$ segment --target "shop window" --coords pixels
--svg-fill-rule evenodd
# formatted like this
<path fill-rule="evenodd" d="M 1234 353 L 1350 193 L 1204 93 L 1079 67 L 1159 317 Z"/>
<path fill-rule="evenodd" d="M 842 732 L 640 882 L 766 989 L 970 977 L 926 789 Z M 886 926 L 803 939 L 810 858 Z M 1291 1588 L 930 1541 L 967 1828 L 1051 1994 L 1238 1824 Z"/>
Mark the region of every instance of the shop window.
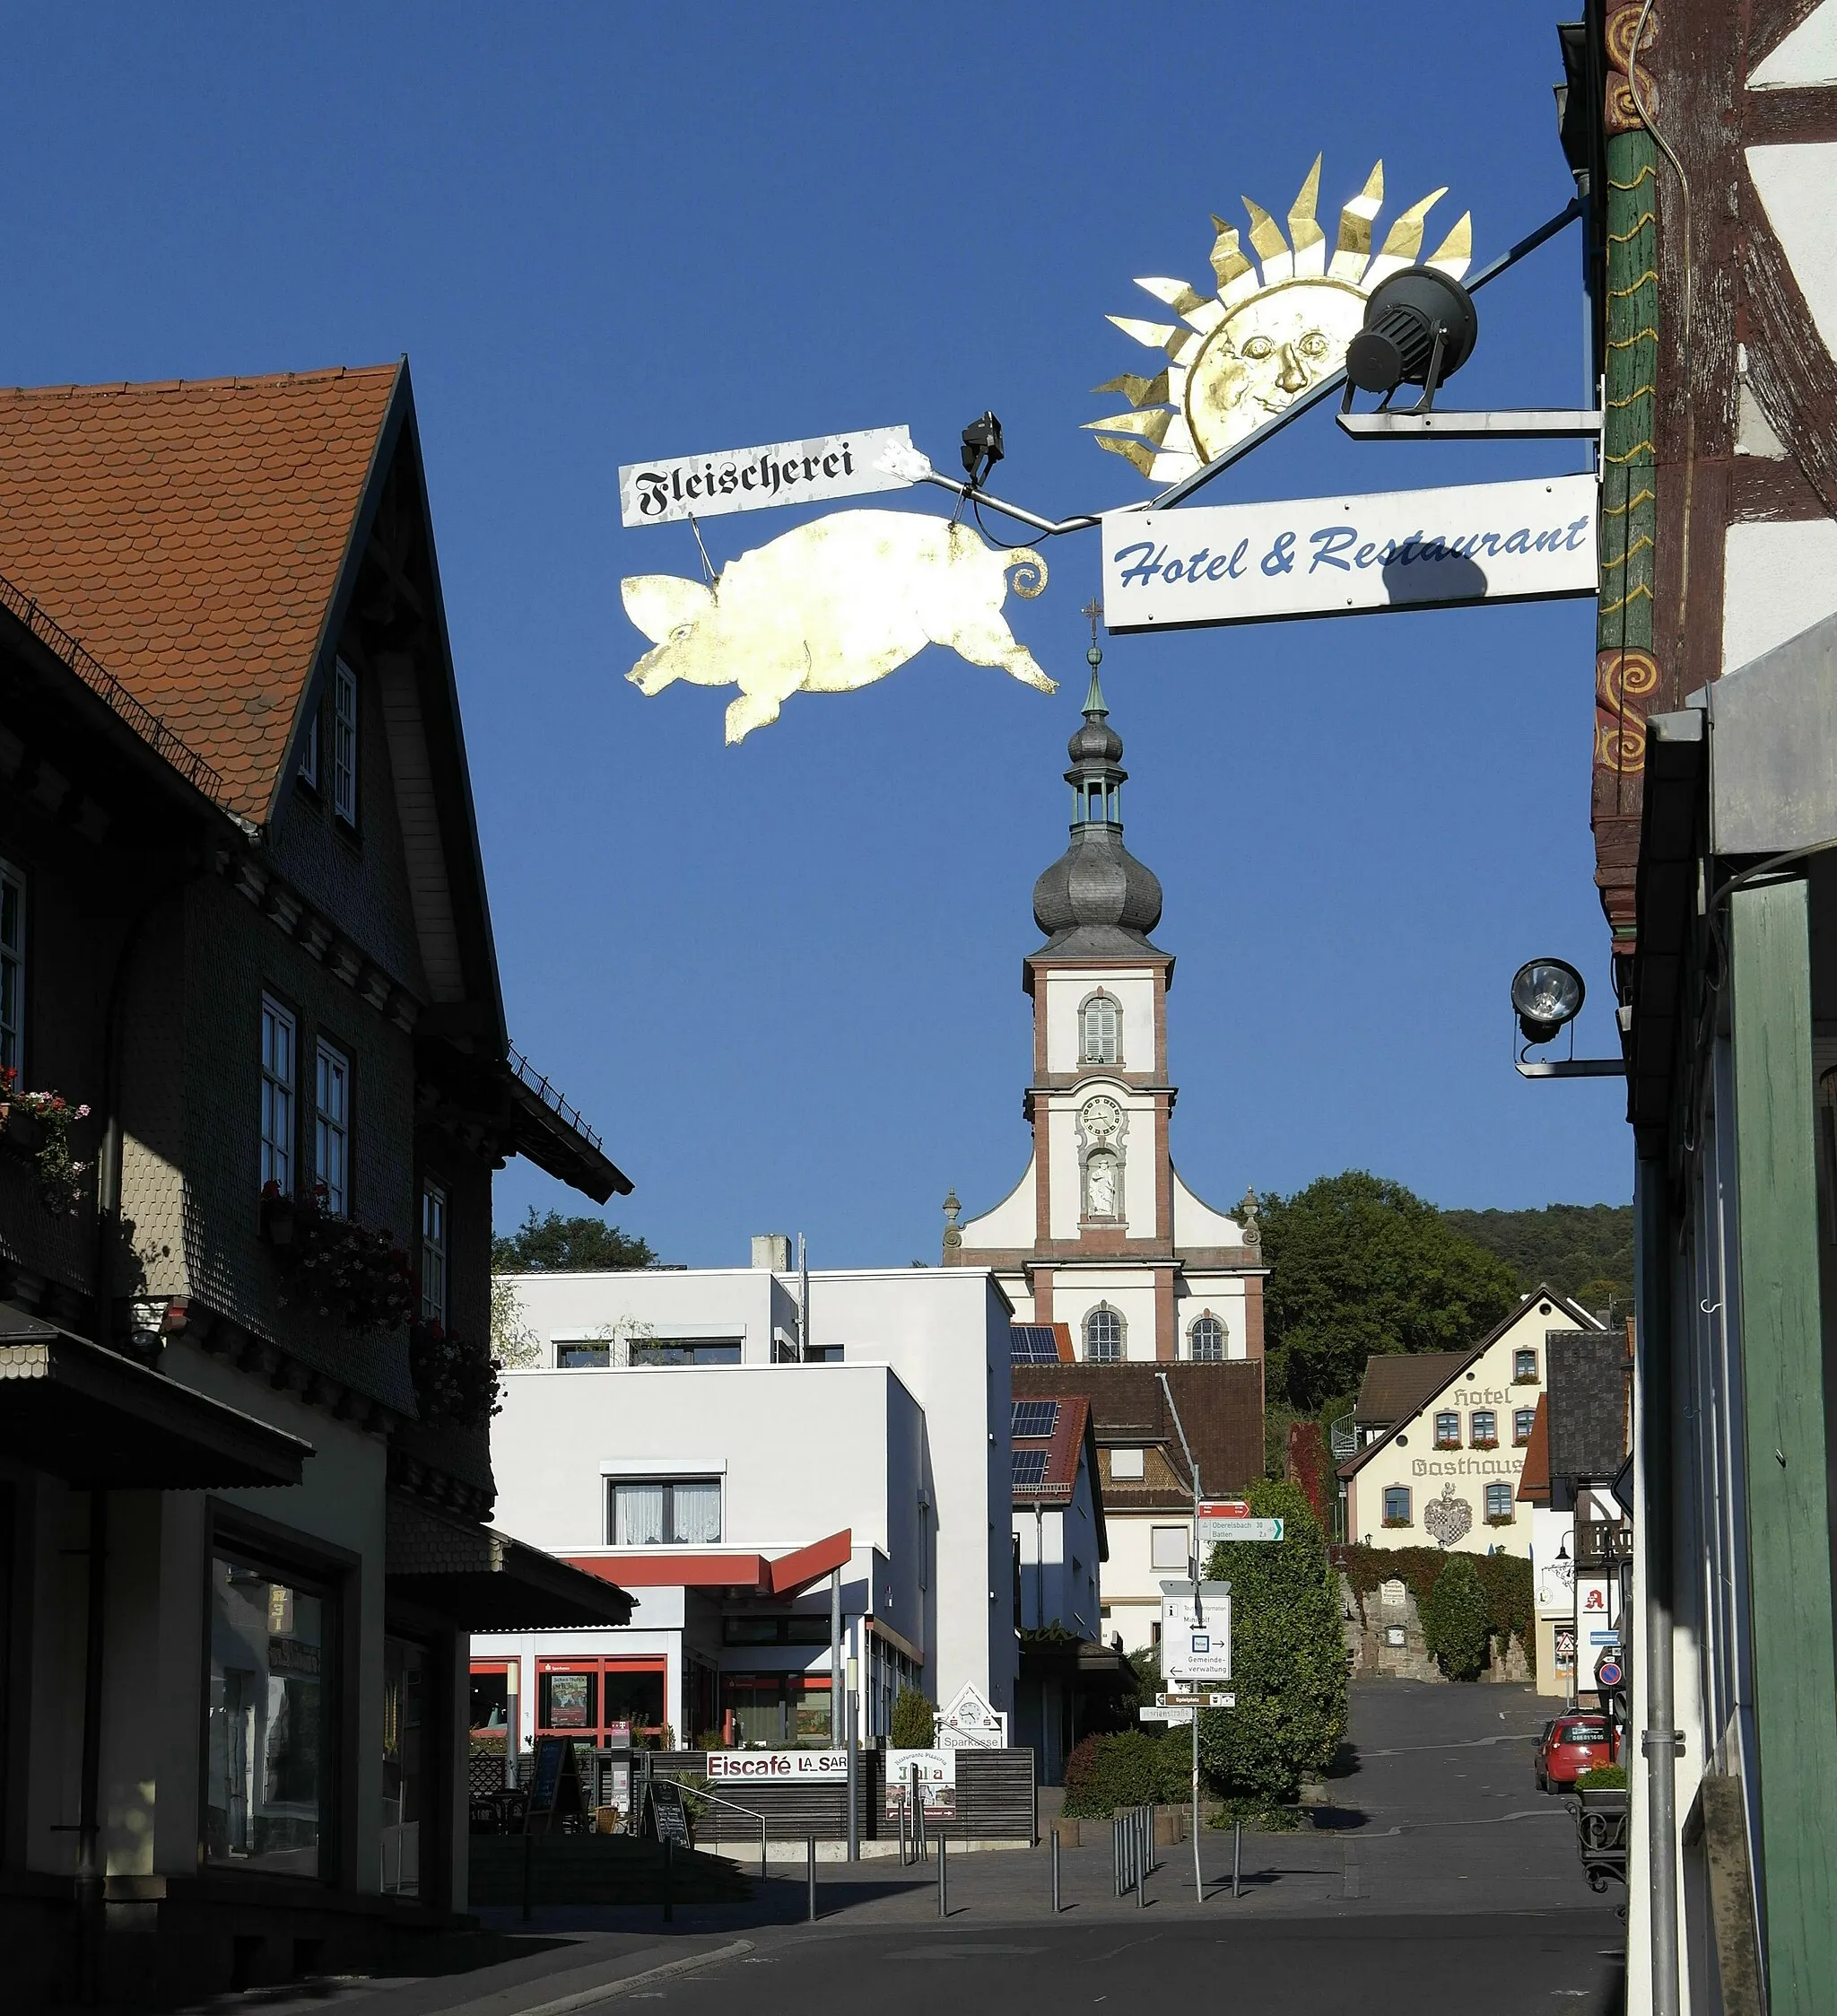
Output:
<path fill-rule="evenodd" d="M 385 1682 L 383 1726 L 381 1888 L 387 1894 L 418 1895 L 421 1831 L 427 1794 L 427 1655 L 422 1646 L 400 1638 L 386 1637 L 384 1647 Z"/>
<path fill-rule="evenodd" d="M 1536 1418 L 1535 1409 L 1527 1408 L 1514 1410 L 1514 1445 L 1524 1446 L 1531 1440 Z"/>
<path fill-rule="evenodd" d="M 1513 1380 L 1515 1383 L 1536 1383 L 1538 1380 L 1537 1357 L 1534 1347 L 1515 1351 Z"/>
<path fill-rule="evenodd" d="M 544 1663 L 538 1667 L 536 1707 L 538 1732 L 572 1734 L 598 1748 L 614 1738 L 661 1731 L 665 1722 L 666 1663 L 661 1660 L 586 1660 Z"/>
<path fill-rule="evenodd" d="M 718 1544 L 721 1538 L 721 1486 L 718 1478 L 614 1481 L 610 1486 L 611 1545 L 626 1547 L 668 1545 L 684 1546 Z"/>
<path fill-rule="evenodd" d="M 1470 1444 L 1474 1448 L 1487 1449 L 1497 1447 L 1497 1415 L 1492 1410 L 1474 1410 L 1470 1417 Z"/>
<path fill-rule="evenodd" d="M 1509 1483 L 1488 1484 L 1485 1489 L 1485 1514 L 1489 1523 L 1500 1524 L 1511 1523 L 1513 1518 L 1512 1488 Z"/>
<path fill-rule="evenodd" d="M 332 1607 L 324 1591 L 227 1553 L 213 1553 L 211 1567 L 204 1855 L 208 1863 L 312 1878 L 321 1874 L 322 1830 L 329 1805 L 331 1690 L 335 1676 Z"/>
<path fill-rule="evenodd" d="M 1407 1526 L 1411 1522 L 1411 1493 L 1407 1487 L 1391 1486 L 1385 1488 L 1383 1495 L 1383 1523 L 1388 1528 Z"/>
<path fill-rule="evenodd" d="M 516 1697 L 510 1666 L 507 1663 L 479 1663 L 471 1668 L 469 1725 L 473 1734 L 495 1732 L 501 1736 L 510 1725 L 511 1706 Z"/>
<path fill-rule="evenodd" d="M 1450 1411 L 1439 1413 L 1435 1416 L 1435 1446 L 1439 1449 L 1459 1448 L 1461 1440 L 1459 1414 Z"/>
<path fill-rule="evenodd" d="M 719 1676 L 719 1698 L 723 1740 L 739 1748 L 828 1748 L 831 1744 L 831 1680 L 826 1670 L 819 1673 L 724 1672 Z"/>
<path fill-rule="evenodd" d="M 1155 1526 L 1151 1529 L 1151 1566 L 1156 1569 L 1171 1568 L 1184 1571 L 1188 1564 L 1189 1530 L 1183 1526 Z"/>
<path fill-rule="evenodd" d="M 19 1073 L 23 1071 L 25 975 L 25 886 L 22 875 L 0 860 L 0 1067 Z"/>

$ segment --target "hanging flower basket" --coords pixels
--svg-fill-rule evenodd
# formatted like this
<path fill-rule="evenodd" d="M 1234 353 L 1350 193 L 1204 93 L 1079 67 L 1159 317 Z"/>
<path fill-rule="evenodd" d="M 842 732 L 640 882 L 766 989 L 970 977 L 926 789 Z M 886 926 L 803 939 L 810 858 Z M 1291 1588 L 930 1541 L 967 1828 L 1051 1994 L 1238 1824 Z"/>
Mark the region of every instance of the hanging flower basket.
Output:
<path fill-rule="evenodd" d="M 34 1163 L 34 1190 L 40 1207 L 53 1216 L 75 1216 L 81 1208 L 86 1186 L 83 1181 L 94 1165 L 76 1160 L 71 1152 L 69 1136 L 72 1126 L 91 1114 L 88 1104 L 72 1105 L 60 1093 L 19 1091 L 15 1069 L 0 1066 L 0 1139 Z"/>
<path fill-rule="evenodd" d="M 462 1338 L 432 1320 L 421 1320 L 411 1325 L 409 1340 L 411 1375 L 424 1419 L 483 1428 L 500 1409 L 498 1375 L 501 1366 L 487 1347 Z"/>
<path fill-rule="evenodd" d="M 283 1305 L 302 1306 L 361 1334 L 397 1330 L 414 1313 L 420 1298 L 408 1257 L 387 1229 L 372 1230 L 326 1210 L 322 1183 L 305 1198 L 289 1199 L 270 1183 L 262 1196 L 262 1226 L 286 1287 Z"/>

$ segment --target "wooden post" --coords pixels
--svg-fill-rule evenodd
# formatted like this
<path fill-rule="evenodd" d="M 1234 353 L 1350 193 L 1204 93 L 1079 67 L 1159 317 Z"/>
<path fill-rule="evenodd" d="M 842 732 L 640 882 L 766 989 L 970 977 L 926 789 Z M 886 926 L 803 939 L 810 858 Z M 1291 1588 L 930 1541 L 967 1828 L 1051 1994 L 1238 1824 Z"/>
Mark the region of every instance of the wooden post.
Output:
<path fill-rule="evenodd" d="M 1808 2016 L 1827 2007 L 1837 1967 L 1837 1860 L 1831 1855 L 1830 1826 L 1837 1807 L 1837 1670 L 1833 1656 L 1815 1130 L 1807 884 L 1799 879 L 1737 892 L 1729 901 L 1741 1299 L 1754 1700 L 1760 1763 L 1760 1826 L 1772 2016 Z"/>

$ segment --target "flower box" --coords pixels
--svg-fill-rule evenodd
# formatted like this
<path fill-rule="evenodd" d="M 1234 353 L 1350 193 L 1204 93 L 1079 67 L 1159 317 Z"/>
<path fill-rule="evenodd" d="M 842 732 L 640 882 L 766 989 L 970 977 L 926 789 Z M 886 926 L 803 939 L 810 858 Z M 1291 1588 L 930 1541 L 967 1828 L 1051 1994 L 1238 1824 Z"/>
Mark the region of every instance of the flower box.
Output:
<path fill-rule="evenodd" d="M 1515 1522 L 1514 1515 L 1510 1513 L 1498 1514 L 1488 1514 L 1484 1522 L 1487 1525 L 1496 1527 L 1512 1525 Z"/>
<path fill-rule="evenodd" d="M 1453 1440 L 1437 1440 L 1433 1445 L 1436 1451 L 1441 1452 L 1459 1451 L 1461 1444 L 1458 1438 Z"/>
<path fill-rule="evenodd" d="M 44 1130 L 39 1117 L 19 1104 L 8 1107 L 4 1127 L 0 1127 L 0 1141 L 22 1157 L 36 1156 L 44 1143 Z"/>
<path fill-rule="evenodd" d="M 1401 1529 L 1407 1528 L 1413 1523 L 1409 1518 L 1385 1517 L 1380 1523 L 1385 1529 Z"/>
<path fill-rule="evenodd" d="M 261 1237 L 270 1245 L 277 1248 L 291 1247 L 294 1243 L 296 1229 L 296 1210 L 292 1199 L 265 1191 L 261 1199 L 260 1225 Z"/>
<path fill-rule="evenodd" d="M 1476 1438 L 1469 1446 L 1476 1450 L 1487 1451 L 1495 1450 L 1499 1445 L 1496 1436 L 1490 1438 Z"/>

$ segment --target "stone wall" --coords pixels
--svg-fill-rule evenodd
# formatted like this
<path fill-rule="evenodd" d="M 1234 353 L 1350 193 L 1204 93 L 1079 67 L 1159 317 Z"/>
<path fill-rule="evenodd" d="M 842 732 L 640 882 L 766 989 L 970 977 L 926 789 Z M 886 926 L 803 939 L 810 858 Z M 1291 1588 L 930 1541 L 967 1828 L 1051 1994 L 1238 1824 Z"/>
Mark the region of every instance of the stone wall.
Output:
<path fill-rule="evenodd" d="M 1377 1677 L 1443 1682 L 1448 1679 L 1427 1650 L 1415 1595 L 1401 1581 L 1385 1584 L 1366 1597 L 1363 1606 L 1347 1576 L 1338 1577 L 1345 1644 L 1354 1677 Z M 1523 1649 L 1514 1635 L 1502 1659 L 1495 1643 L 1493 1658 L 1480 1677 L 1483 1681 L 1524 1682 L 1532 1679 Z"/>

